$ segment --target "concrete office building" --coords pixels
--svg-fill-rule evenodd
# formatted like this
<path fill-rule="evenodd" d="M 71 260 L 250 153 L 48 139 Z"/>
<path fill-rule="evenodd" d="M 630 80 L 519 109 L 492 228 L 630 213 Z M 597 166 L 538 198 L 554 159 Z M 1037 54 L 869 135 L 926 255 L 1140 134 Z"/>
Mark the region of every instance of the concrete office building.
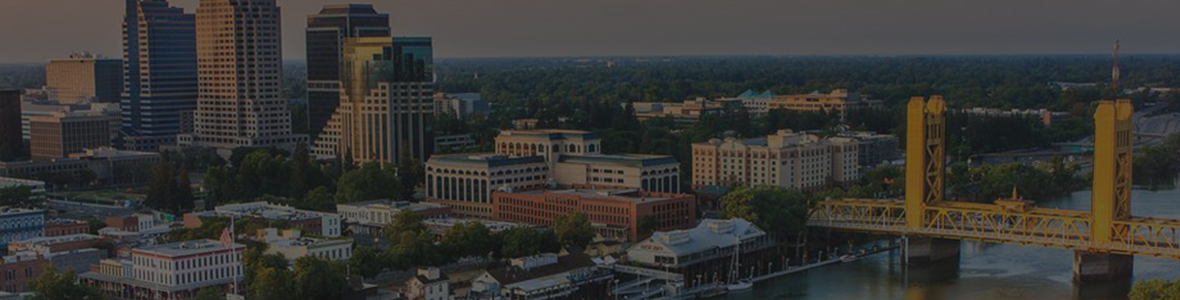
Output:
<path fill-rule="evenodd" d="M 63 104 L 94 103 L 118 103 L 123 87 L 123 68 L 122 61 L 117 59 L 105 59 L 92 54 L 83 52 L 73 54 L 67 59 L 61 59 L 51 60 L 46 68 L 46 87 L 49 99 Z"/>
<path fill-rule="evenodd" d="M 0 176 L 19 177 L 25 177 L 48 173 L 68 174 L 73 177 L 85 174 L 94 175 L 92 186 L 127 186 L 145 183 L 150 175 L 148 171 L 161 157 L 159 153 L 119 150 L 107 147 L 88 149 L 81 153 L 73 154 L 66 158 L 51 160 L 36 160 L 0 162 Z"/>
<path fill-rule="evenodd" d="M 494 193 L 493 218 L 498 221 L 517 222 L 547 227 L 553 227 L 557 218 L 573 212 L 584 212 L 600 236 L 621 241 L 634 242 L 649 232 L 644 232 L 645 219 L 649 219 L 652 227 L 645 230 L 672 230 L 689 228 L 696 224 L 695 196 L 689 195 L 646 192 L 635 190 L 597 190 L 572 189 L 568 190 L 555 190 Z"/>
<path fill-rule="evenodd" d="M 627 188 L 664 193 L 680 193 L 680 166 L 674 157 L 663 155 L 633 154 L 605 155 L 606 154 L 588 155 L 561 154 L 552 172 L 552 177 L 558 185 L 569 186 L 578 186 L 604 188 Z"/>
<path fill-rule="evenodd" d="M 0 90 L 0 160 L 12 158 L 18 154 L 24 152 L 24 144 L 22 136 L 21 114 L 22 110 L 21 94 L 19 90 Z"/>
<path fill-rule="evenodd" d="M 184 8 L 172 7 L 166 0 L 126 0 L 123 28 L 123 46 L 124 52 L 123 67 L 122 122 L 125 150 L 156 151 L 160 146 L 175 145 L 177 134 L 188 133 L 181 123 L 181 119 L 192 114 L 197 107 L 198 87 L 198 77 L 195 14 L 185 13 Z"/>
<path fill-rule="evenodd" d="M 72 154 L 82 153 L 86 150 L 112 146 L 113 140 L 117 138 L 120 121 L 117 115 L 97 113 L 71 112 L 58 111 L 48 116 L 36 116 L 30 118 L 30 155 L 35 160 L 49 160 L 69 157 Z"/>
<path fill-rule="evenodd" d="M 192 299 L 201 289 L 215 289 L 219 291 L 226 291 L 243 276 L 241 256 L 246 249 L 245 245 L 234 243 L 227 247 L 217 240 L 195 240 L 183 242 L 140 247 L 133 249 L 129 259 L 107 259 L 91 266 L 90 271 L 79 275 L 80 281 L 102 290 L 106 295 L 118 299 L 141 300 L 176 299 Z"/>
<path fill-rule="evenodd" d="M 601 139 L 591 132 L 578 130 L 567 130 L 546 129 L 542 130 L 512 130 L 502 131 L 495 139 L 495 152 L 500 155 L 515 156 L 542 156 L 552 169 L 556 164 L 561 154 L 573 154 L 592 155 L 601 153 Z"/>
<path fill-rule="evenodd" d="M 426 164 L 426 194 L 428 201 L 449 206 L 455 214 L 480 218 L 492 218 L 492 193 L 497 190 L 510 191 L 543 189 L 547 184 L 549 168 L 543 157 L 539 156 L 514 157 L 490 154 L 452 154 L 433 156 Z"/>
<path fill-rule="evenodd" d="M 433 151 L 433 76 L 432 43 L 430 38 L 404 37 L 371 37 L 367 38 L 350 38 L 343 45 L 340 102 L 315 144 L 316 157 L 331 158 L 347 155 L 355 162 L 400 163 L 406 157 L 425 162 Z"/>
<path fill-rule="evenodd" d="M 434 97 L 434 113 L 435 117 L 450 116 L 459 119 L 466 119 L 475 115 L 485 115 L 490 112 L 490 108 L 488 104 L 479 93 L 460 93 L 456 94 L 436 93 Z"/>
<path fill-rule="evenodd" d="M 350 38 L 365 37 L 390 37 L 389 15 L 377 12 L 370 4 L 343 4 L 341 5 L 324 5 L 318 14 L 307 16 L 306 40 L 308 77 L 307 85 L 308 99 L 308 116 L 294 116 L 308 118 L 309 131 L 313 137 L 320 135 L 339 105 L 343 54 L 344 43 Z"/>
<path fill-rule="evenodd" d="M 817 189 L 829 186 L 854 182 L 860 178 L 857 145 L 850 139 L 822 139 L 818 136 L 781 130 L 775 134 L 763 138 L 744 140 L 732 138 L 714 139 L 704 143 L 697 143 L 692 146 L 693 166 L 693 187 L 698 188 L 713 186 L 746 186 L 767 185 L 803 189 Z"/>
<path fill-rule="evenodd" d="M 236 147 L 275 147 L 291 149 L 298 143 L 306 141 L 306 136 L 291 134 L 291 114 L 282 93 L 281 19 L 276 0 L 201 0 L 197 13 L 197 45 L 199 93 L 197 110 L 194 116 L 195 133 L 178 136 L 178 145 L 183 146 L 197 145 L 216 148 L 220 154 L 227 156 Z"/>

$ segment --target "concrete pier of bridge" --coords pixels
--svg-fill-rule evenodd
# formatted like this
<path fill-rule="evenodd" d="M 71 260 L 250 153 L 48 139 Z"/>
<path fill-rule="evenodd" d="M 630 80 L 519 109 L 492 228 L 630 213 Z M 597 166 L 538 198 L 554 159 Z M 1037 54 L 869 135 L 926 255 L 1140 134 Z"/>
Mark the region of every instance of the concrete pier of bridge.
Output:
<path fill-rule="evenodd" d="M 946 261 L 957 261 L 960 256 L 960 249 L 961 241 L 954 239 L 931 238 L 921 237 L 907 237 L 904 241 L 903 252 L 904 262 L 909 265 L 922 265 Z"/>
<path fill-rule="evenodd" d="M 1105 282 L 1123 280 L 1127 280 L 1131 278 L 1133 271 L 1133 256 L 1126 255 L 1090 252 L 1084 251 L 1075 251 L 1073 263 L 1073 281 L 1077 283 L 1084 283 Z"/>

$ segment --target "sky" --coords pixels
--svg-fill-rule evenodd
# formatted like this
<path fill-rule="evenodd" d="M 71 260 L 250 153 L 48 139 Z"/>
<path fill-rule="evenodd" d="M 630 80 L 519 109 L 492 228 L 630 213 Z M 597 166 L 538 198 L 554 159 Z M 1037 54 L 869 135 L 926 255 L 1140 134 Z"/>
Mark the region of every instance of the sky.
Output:
<path fill-rule="evenodd" d="M 433 36 L 436 57 L 604 56 L 621 55 L 673 56 L 678 55 L 771 55 L 1034 54 L 1109 53 L 1113 40 L 1120 39 L 1124 53 L 1180 53 L 1180 0 L 676 0 L 366 0 L 358 3 L 373 3 L 380 12 L 389 13 L 395 36 Z M 0 63 L 42 62 L 85 50 L 113 57 L 121 57 L 121 22 L 124 0 L 0 0 Z M 306 16 L 317 12 L 321 5 L 348 2 L 315 0 L 278 0 L 283 12 L 284 60 L 303 60 Z M 195 13 L 199 0 L 171 0 L 173 4 Z"/>

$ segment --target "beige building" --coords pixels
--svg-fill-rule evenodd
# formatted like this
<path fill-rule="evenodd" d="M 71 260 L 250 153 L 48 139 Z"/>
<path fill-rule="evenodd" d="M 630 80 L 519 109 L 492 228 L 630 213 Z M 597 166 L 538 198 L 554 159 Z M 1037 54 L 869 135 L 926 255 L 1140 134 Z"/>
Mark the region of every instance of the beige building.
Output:
<path fill-rule="evenodd" d="M 62 104 L 96 103 L 101 102 L 118 103 L 123 89 L 123 67 L 121 59 L 104 59 L 88 53 L 72 54 L 68 59 L 51 60 L 46 68 L 46 86 L 50 100 L 54 100 Z"/>
<path fill-rule="evenodd" d="M 677 103 L 643 102 L 636 102 L 632 104 L 636 118 L 642 121 L 659 118 L 670 117 L 678 124 L 689 125 L 697 123 L 703 116 L 711 114 L 719 114 L 723 112 L 724 108 L 722 103 L 711 101 L 704 98 L 692 99 Z"/>
<path fill-rule="evenodd" d="M 795 111 L 814 112 L 828 112 L 835 111 L 841 114 L 849 110 L 878 107 L 882 104 L 879 100 L 869 100 L 867 95 L 865 95 L 840 89 L 836 89 L 828 94 L 823 94 L 816 91 L 809 94 L 784 95 L 775 97 L 767 101 L 766 105 L 768 109 L 783 109 Z"/>
<path fill-rule="evenodd" d="M 542 156 L 510 156 L 490 154 L 452 154 L 448 155 L 434 155 L 426 164 L 426 184 L 428 201 L 450 206 L 454 214 L 487 219 L 492 217 L 492 193 L 497 190 L 506 191 L 542 189 L 547 185 L 549 166 Z"/>
<path fill-rule="evenodd" d="M 693 187 L 698 188 L 709 186 L 728 186 L 732 185 L 745 186 L 768 185 L 804 189 L 813 189 L 856 181 L 860 178 L 858 162 L 857 145 L 855 139 L 839 138 L 822 139 L 818 136 L 781 130 L 775 134 L 763 138 L 744 140 L 732 138 L 710 140 L 709 142 L 693 144 Z"/>
<path fill-rule="evenodd" d="M 49 115 L 29 117 L 30 137 L 30 154 L 33 159 L 42 160 L 49 160 L 69 157 L 70 154 L 81 153 L 88 149 L 112 146 L 112 140 L 116 138 L 121 124 L 121 119 L 117 113 L 113 114 L 98 112 L 80 112 L 58 111 Z"/>
<path fill-rule="evenodd" d="M 680 192 L 679 173 L 679 164 L 672 156 L 636 154 L 604 155 L 567 155 L 561 155 L 553 171 L 553 178 L 558 185 L 573 186 L 584 186 L 602 188 L 622 188 L 641 189 L 647 191 L 665 193 L 676 193 Z"/>
<path fill-rule="evenodd" d="M 198 106 L 194 116 L 194 134 L 178 135 L 178 143 L 182 146 L 197 145 L 217 148 L 224 156 L 237 147 L 277 147 L 291 149 L 296 143 L 306 141 L 306 136 L 291 134 L 291 115 L 282 92 L 282 62 L 280 30 L 280 11 L 275 0 L 201 0 L 197 13 L 197 48 L 199 89 Z"/>
<path fill-rule="evenodd" d="M 588 131 L 574 130 L 541 129 L 537 130 L 509 130 L 503 131 L 495 138 L 496 154 L 511 156 L 542 156 L 551 168 L 556 164 L 558 156 L 562 154 L 572 154 L 591 155 L 601 153 L 601 139 L 593 133 Z"/>

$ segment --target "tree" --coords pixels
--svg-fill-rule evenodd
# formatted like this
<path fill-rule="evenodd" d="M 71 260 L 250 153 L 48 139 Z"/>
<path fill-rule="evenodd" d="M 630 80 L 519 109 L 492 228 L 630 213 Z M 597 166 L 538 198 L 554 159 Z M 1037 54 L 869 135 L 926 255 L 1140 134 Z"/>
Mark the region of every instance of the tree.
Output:
<path fill-rule="evenodd" d="M 331 211 L 335 206 L 335 200 L 334 196 L 328 188 L 329 187 L 321 186 L 313 189 L 305 194 L 300 202 L 296 205 L 298 208 L 319 211 Z"/>
<path fill-rule="evenodd" d="M 382 270 L 385 263 L 383 253 L 369 247 L 358 246 L 353 252 L 349 259 L 348 263 L 351 271 L 366 277 L 372 277 L 378 275 Z"/>
<path fill-rule="evenodd" d="M 1180 279 L 1173 281 L 1158 279 L 1149 279 L 1147 280 L 1141 280 L 1135 283 L 1128 296 L 1130 300 L 1180 300 Z"/>
<path fill-rule="evenodd" d="M 250 295 L 249 299 L 258 300 L 285 300 L 296 299 L 296 294 L 300 290 L 294 285 L 294 281 L 290 271 L 284 268 L 262 268 L 258 270 L 253 281 L 249 285 Z"/>
<path fill-rule="evenodd" d="M 194 298 L 194 300 L 226 300 L 225 295 L 220 289 L 216 288 L 205 288 L 207 289 L 202 289 L 198 292 Z"/>
<path fill-rule="evenodd" d="M 296 260 L 294 274 L 295 282 L 299 290 L 300 299 L 314 300 L 323 299 L 339 299 L 342 295 L 347 286 L 347 281 L 345 277 L 345 272 L 337 265 L 323 258 L 312 256 L 306 256 Z"/>
<path fill-rule="evenodd" d="M 418 184 L 424 180 L 423 163 L 409 155 L 409 153 L 404 153 L 398 166 L 396 175 L 400 184 L 399 186 L 400 190 L 397 194 L 399 198 L 405 200 L 412 199 Z"/>
<path fill-rule="evenodd" d="M 427 227 L 423 224 L 424 216 L 410 210 L 400 210 L 393 217 L 393 221 L 383 227 L 384 234 L 391 244 L 398 244 L 401 237 L 406 233 L 411 233 L 428 232 Z"/>
<path fill-rule="evenodd" d="M 32 198 L 32 189 L 28 186 L 11 186 L 13 187 L 0 188 L 0 205 L 7 206 L 14 206 L 27 207 L 33 205 Z"/>
<path fill-rule="evenodd" d="M 584 248 L 594 239 L 595 235 L 594 230 L 586 214 L 581 212 L 575 211 L 563 216 L 558 217 L 555 221 L 555 226 L 554 230 L 562 246 L 576 248 Z"/>
<path fill-rule="evenodd" d="M 506 258 L 514 258 L 535 255 L 544 252 L 554 252 L 559 251 L 561 246 L 552 230 L 526 227 L 516 227 L 503 231 L 500 235 L 501 245 L 500 256 Z"/>
<path fill-rule="evenodd" d="M 352 170 L 345 173 L 341 176 L 337 184 L 337 188 L 336 197 L 337 203 L 348 203 L 378 199 L 393 199 L 398 196 L 397 191 L 400 184 L 391 168 L 383 168 L 377 164 L 370 163 L 365 165 L 358 169 Z"/>
<path fill-rule="evenodd" d="M 72 270 L 64 272 L 60 272 L 51 264 L 46 266 L 42 274 L 31 283 L 31 290 L 37 293 L 31 300 L 96 300 L 107 299 L 100 291 L 92 287 L 79 283 L 76 273 Z"/>
<path fill-rule="evenodd" d="M 394 246 L 389 249 L 393 260 L 394 265 L 402 267 L 429 266 L 433 265 L 442 259 L 437 247 L 434 243 L 434 235 L 427 231 L 423 230 L 421 231 L 406 231 L 401 233 Z"/>
<path fill-rule="evenodd" d="M 793 237 L 801 233 L 806 227 L 806 222 L 811 204 L 809 200 L 811 196 L 802 191 L 774 186 L 760 186 L 739 188 L 721 198 L 721 205 L 725 216 L 731 218 L 742 218 L 769 232 L 773 233 L 781 238 Z"/>
<path fill-rule="evenodd" d="M 236 175 L 233 169 L 227 166 L 217 166 L 209 168 L 204 178 L 204 182 L 206 194 L 205 200 L 206 210 L 211 210 L 217 205 L 228 202 L 230 200 L 238 199 L 239 195 Z"/>
<path fill-rule="evenodd" d="M 482 257 L 487 255 L 492 252 L 496 242 L 490 230 L 480 222 L 472 221 L 467 222 L 461 222 L 447 229 L 444 235 L 444 247 L 449 249 L 449 254 L 460 257 Z"/>
<path fill-rule="evenodd" d="M 145 203 L 147 206 L 159 209 L 166 210 L 171 207 L 172 198 L 176 195 L 176 183 L 175 168 L 168 160 L 160 160 L 153 166 L 151 179 L 149 183 L 149 191 L 146 196 Z"/>

